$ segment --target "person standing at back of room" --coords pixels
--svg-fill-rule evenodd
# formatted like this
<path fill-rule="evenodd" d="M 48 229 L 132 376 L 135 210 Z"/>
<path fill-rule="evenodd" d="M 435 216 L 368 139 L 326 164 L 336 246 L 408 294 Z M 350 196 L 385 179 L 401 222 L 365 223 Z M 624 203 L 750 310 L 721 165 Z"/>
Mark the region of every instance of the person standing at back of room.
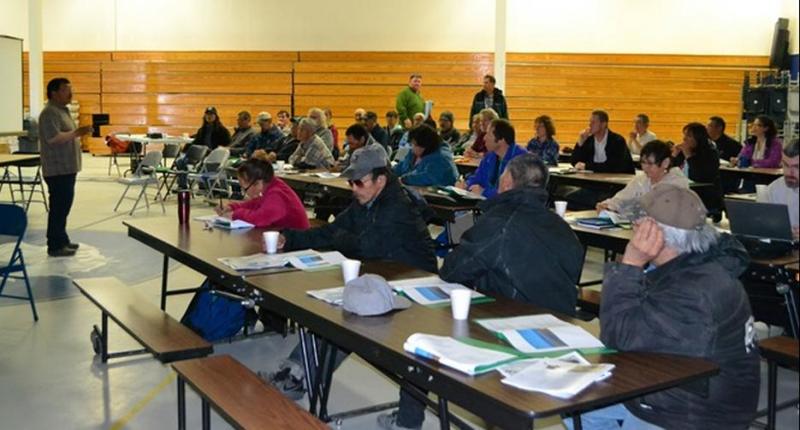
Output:
<path fill-rule="evenodd" d="M 408 85 L 396 96 L 396 110 L 398 114 L 400 123 L 404 128 L 409 129 L 412 127 L 412 119 L 416 113 L 424 113 L 425 102 L 421 95 L 422 75 L 418 74 L 410 74 Z"/>
<path fill-rule="evenodd" d="M 76 176 L 82 167 L 80 137 L 92 132 L 92 126 L 76 127 L 67 106 L 72 101 L 72 88 L 69 79 L 59 77 L 49 81 L 47 87 L 48 102 L 39 117 L 39 132 L 41 151 L 41 163 L 43 177 L 48 186 L 49 198 L 49 206 L 47 232 L 47 252 L 50 257 L 74 256 L 80 245 L 71 242 L 66 230 L 67 220 L 74 200 Z"/>

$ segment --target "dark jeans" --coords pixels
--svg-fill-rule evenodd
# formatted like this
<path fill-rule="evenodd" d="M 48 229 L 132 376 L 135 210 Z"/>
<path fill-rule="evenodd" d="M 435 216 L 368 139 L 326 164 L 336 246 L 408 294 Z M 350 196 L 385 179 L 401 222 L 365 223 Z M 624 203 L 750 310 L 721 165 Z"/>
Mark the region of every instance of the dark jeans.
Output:
<path fill-rule="evenodd" d="M 407 427 L 412 428 L 421 426 L 424 420 L 426 405 L 401 388 L 400 392 L 397 424 L 403 427 Z M 299 342 L 289 356 L 289 360 L 302 367 L 302 350 Z M 334 363 L 333 370 L 337 369 L 349 354 L 338 348 Z M 311 341 L 307 342 L 309 353 L 311 350 Z"/>
<path fill-rule="evenodd" d="M 49 196 L 49 206 L 47 234 L 47 243 L 48 251 L 56 251 L 71 243 L 66 231 L 67 218 L 70 212 L 74 199 L 76 174 L 69 174 L 46 177 L 44 179 L 48 186 Z"/>

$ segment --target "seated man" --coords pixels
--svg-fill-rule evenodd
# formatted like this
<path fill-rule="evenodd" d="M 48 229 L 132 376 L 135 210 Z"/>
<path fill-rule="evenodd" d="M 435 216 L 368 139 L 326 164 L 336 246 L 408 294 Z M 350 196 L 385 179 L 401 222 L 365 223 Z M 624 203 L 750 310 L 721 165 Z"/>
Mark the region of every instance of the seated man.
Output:
<path fill-rule="evenodd" d="M 488 198 L 497 194 L 497 188 L 499 184 L 500 178 L 509 162 L 515 157 L 528 153 L 525 149 L 515 143 L 515 130 L 509 121 L 501 119 L 495 119 L 489 125 L 484 137 L 487 153 L 482 159 L 476 171 L 463 183 L 458 184 L 461 188 L 465 188 L 473 193 L 482 195 Z"/>
<path fill-rule="evenodd" d="M 314 122 L 316 127 L 314 132 L 323 142 L 330 152 L 334 151 L 335 144 L 332 132 L 328 127 L 328 119 L 323 109 L 319 108 L 311 108 L 308 112 L 308 116 L 307 118 Z"/>
<path fill-rule="evenodd" d="M 353 153 L 360 148 L 377 143 L 364 125 L 360 123 L 355 123 L 346 129 L 346 144 L 347 152 L 336 162 L 335 170 L 342 171 L 348 167 Z M 389 161 L 388 156 L 382 146 L 378 145 L 384 153 L 387 164 Z"/>
<path fill-rule="evenodd" d="M 251 124 L 251 114 L 247 111 L 242 111 L 238 113 L 237 120 L 237 126 L 234 133 L 231 138 L 231 142 L 229 146 L 232 155 L 237 156 L 244 152 L 249 142 L 258 132 Z"/>
<path fill-rule="evenodd" d="M 399 123 L 399 117 L 396 111 L 391 110 L 386 112 L 385 118 L 386 120 L 386 126 L 384 127 L 389 137 L 389 147 L 393 150 L 391 151 L 396 151 L 399 143 L 404 133 L 404 129 Z"/>
<path fill-rule="evenodd" d="M 571 164 L 579 170 L 589 170 L 594 172 L 613 173 L 635 173 L 635 167 L 631 155 L 624 138 L 620 135 L 608 129 L 609 118 L 607 112 L 600 110 L 596 110 L 591 113 L 589 125 L 580 135 L 579 139 L 574 148 L 571 157 Z"/>
<path fill-rule="evenodd" d="M 577 285 L 583 263 L 583 248 L 567 223 L 547 208 L 548 194 L 546 187 L 548 179 L 548 167 L 534 154 L 525 154 L 511 160 L 501 177 L 497 196 L 481 203 L 481 215 L 473 227 L 464 233 L 459 244 L 444 260 L 440 275 L 446 281 L 468 285 L 482 291 L 498 294 L 569 315 L 574 315 L 577 295 Z"/>
<path fill-rule="evenodd" d="M 315 132 L 318 128 L 317 122 L 309 118 L 303 118 L 298 125 L 297 138 L 300 142 L 297 147 L 294 153 L 289 157 L 288 162 L 296 167 L 313 169 L 320 168 L 331 168 L 335 162 L 331 152 L 322 140 Z"/>
<path fill-rule="evenodd" d="M 298 127 L 300 118 L 296 117 L 291 117 L 290 122 L 289 133 L 284 136 L 277 145 L 275 153 L 269 154 L 271 160 L 274 161 L 278 160 L 288 162 L 288 158 L 294 153 L 299 144 L 298 135 Z"/>
<path fill-rule="evenodd" d="M 601 339 L 607 347 L 619 350 L 674 354 L 707 359 L 720 367 L 719 375 L 709 378 L 707 391 L 685 387 L 673 388 L 582 415 L 583 429 L 619 428 L 621 420 L 623 428 L 710 429 L 746 429 L 755 416 L 759 396 L 760 372 L 759 354 L 754 342 L 753 318 L 747 295 L 738 278 L 750 263 L 745 248 L 729 235 L 720 235 L 705 219 L 707 209 L 694 191 L 664 184 L 643 197 L 630 212 L 640 214 L 634 228 L 634 235 L 627 247 L 621 262 L 607 264 L 604 276 L 600 314 Z M 565 424 L 572 429 L 572 420 L 565 420 Z"/>
<path fill-rule="evenodd" d="M 378 117 L 376 113 L 372 111 L 368 111 L 365 115 L 364 120 L 364 124 L 366 128 L 369 132 L 372 138 L 378 143 L 385 149 L 389 148 L 388 147 L 389 141 L 389 137 L 385 129 L 378 124 Z"/>
<path fill-rule="evenodd" d="M 350 182 L 354 198 L 351 204 L 330 224 L 309 230 L 284 230 L 279 239 L 279 247 L 286 251 L 312 248 L 337 250 L 349 258 L 369 260 L 394 260 L 415 268 L 435 273 L 437 268 L 433 242 L 418 209 L 409 197 L 386 163 L 386 155 L 379 145 L 372 144 L 353 152 L 351 164 L 341 175 Z M 281 369 L 270 376 L 271 383 L 289 397 L 296 399 L 303 395 L 304 389 L 303 383 L 304 373 L 301 363 L 301 348 L 298 344 L 287 361 L 281 364 Z M 424 416 L 424 406 L 407 393 L 401 391 L 401 404 L 416 403 L 410 407 Z M 337 357 L 336 367 L 347 356 L 341 352 Z"/>
<path fill-rule="evenodd" d="M 452 112 L 448 111 L 444 111 L 440 114 L 439 121 L 439 128 L 438 132 L 444 144 L 450 147 L 455 144 L 460 140 L 460 133 L 454 126 L 454 116 Z"/>
<path fill-rule="evenodd" d="M 726 123 L 724 119 L 718 116 L 711 116 L 706 126 L 708 135 L 715 144 L 721 160 L 729 161 L 730 159 L 738 156 L 742 148 L 742 144 L 725 133 Z"/>
<path fill-rule="evenodd" d="M 268 153 L 275 152 L 277 148 L 277 144 L 284 136 L 280 129 L 273 122 L 271 114 L 268 112 L 260 112 L 257 117 L 257 123 L 260 128 L 260 133 L 250 139 L 250 141 L 245 152 L 245 156 L 248 157 L 253 154 L 256 150 L 263 150 Z"/>
<path fill-rule="evenodd" d="M 767 203 L 782 204 L 787 205 L 794 238 L 798 240 L 799 228 L 800 225 L 798 211 L 800 207 L 798 196 L 798 186 L 800 182 L 798 178 L 799 155 L 798 140 L 796 138 L 783 148 L 782 161 L 783 177 L 777 179 L 770 184 L 767 189 Z"/>
<path fill-rule="evenodd" d="M 649 130 L 649 116 L 643 113 L 641 113 L 636 116 L 633 129 L 630 133 L 628 143 L 629 149 L 632 154 L 640 154 L 643 146 L 649 142 L 657 139 L 657 135 Z"/>
<path fill-rule="evenodd" d="M 288 111 L 284 110 L 281 110 L 277 113 L 278 121 L 277 125 L 284 135 L 288 135 L 291 129 L 292 125 L 290 121 L 292 117 Z"/>

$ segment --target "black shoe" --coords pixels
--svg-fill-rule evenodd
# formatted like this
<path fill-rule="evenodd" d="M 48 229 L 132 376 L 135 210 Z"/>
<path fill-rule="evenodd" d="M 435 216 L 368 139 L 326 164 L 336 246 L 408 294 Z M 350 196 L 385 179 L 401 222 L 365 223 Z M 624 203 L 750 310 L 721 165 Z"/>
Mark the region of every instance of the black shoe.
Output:
<path fill-rule="evenodd" d="M 78 243 L 72 243 L 70 242 L 64 247 L 71 250 L 76 250 L 80 248 L 80 244 Z"/>
<path fill-rule="evenodd" d="M 268 374 L 266 378 L 267 381 L 276 388 L 285 396 L 292 400 L 296 401 L 300 399 L 304 396 L 306 391 L 303 379 L 299 379 L 291 374 L 291 368 L 283 368 L 276 372 Z"/>
<path fill-rule="evenodd" d="M 48 255 L 52 257 L 70 257 L 75 255 L 76 254 L 76 250 L 72 249 L 69 248 L 65 246 L 65 247 L 58 249 L 52 250 L 48 250 Z"/>

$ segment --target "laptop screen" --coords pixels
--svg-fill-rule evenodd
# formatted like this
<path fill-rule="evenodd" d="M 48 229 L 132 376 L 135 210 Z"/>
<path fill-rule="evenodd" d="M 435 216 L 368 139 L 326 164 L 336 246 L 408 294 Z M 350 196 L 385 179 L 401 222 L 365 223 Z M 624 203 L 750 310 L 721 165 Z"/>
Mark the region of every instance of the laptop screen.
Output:
<path fill-rule="evenodd" d="M 793 238 L 787 205 L 754 202 L 726 199 L 725 204 L 730 224 L 731 232 L 735 235 L 756 238 L 764 238 L 791 242 Z"/>

